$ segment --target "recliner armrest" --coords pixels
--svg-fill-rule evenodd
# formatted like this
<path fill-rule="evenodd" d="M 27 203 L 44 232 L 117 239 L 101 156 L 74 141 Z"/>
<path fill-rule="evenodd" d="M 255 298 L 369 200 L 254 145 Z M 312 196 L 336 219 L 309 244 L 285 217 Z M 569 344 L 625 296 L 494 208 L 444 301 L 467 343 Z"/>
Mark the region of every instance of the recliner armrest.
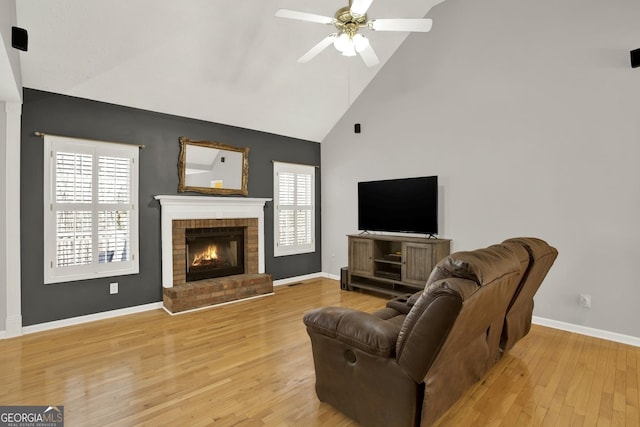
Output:
<path fill-rule="evenodd" d="M 415 303 L 419 298 L 423 291 L 419 291 L 412 294 L 407 294 L 396 297 L 392 299 L 387 302 L 386 307 L 391 308 L 397 311 L 401 314 L 408 314 Z"/>
<path fill-rule="evenodd" d="M 383 357 L 395 357 L 396 342 L 400 331 L 398 326 L 370 314 L 349 308 L 331 307 L 323 307 L 311 311 L 305 314 L 303 319 L 309 333 L 316 333 L 333 338 L 337 340 L 371 354 Z"/>

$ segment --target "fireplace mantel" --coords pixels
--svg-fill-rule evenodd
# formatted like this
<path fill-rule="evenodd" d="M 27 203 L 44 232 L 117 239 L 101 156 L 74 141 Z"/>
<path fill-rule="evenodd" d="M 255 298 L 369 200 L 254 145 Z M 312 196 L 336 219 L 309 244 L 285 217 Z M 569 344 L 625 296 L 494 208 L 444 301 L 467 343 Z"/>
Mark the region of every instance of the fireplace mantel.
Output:
<path fill-rule="evenodd" d="M 264 209 L 265 203 L 273 199 L 267 198 L 214 197 L 206 196 L 156 195 L 155 199 L 159 200 L 161 207 L 162 270 L 162 283 L 165 288 L 173 288 L 173 273 L 172 224 L 173 220 L 254 218 L 258 218 L 258 272 L 263 274 L 265 270 L 264 253 Z"/>

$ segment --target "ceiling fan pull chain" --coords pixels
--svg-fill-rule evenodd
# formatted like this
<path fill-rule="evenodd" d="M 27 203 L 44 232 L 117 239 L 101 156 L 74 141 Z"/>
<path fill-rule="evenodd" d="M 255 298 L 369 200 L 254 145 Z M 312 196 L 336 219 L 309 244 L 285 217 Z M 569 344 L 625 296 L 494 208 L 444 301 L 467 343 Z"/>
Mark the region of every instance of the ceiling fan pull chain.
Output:
<path fill-rule="evenodd" d="M 348 102 L 348 106 L 350 107 L 352 102 L 351 99 L 351 87 L 350 83 L 351 79 L 350 74 L 350 62 L 352 61 L 347 60 L 347 82 Z"/>

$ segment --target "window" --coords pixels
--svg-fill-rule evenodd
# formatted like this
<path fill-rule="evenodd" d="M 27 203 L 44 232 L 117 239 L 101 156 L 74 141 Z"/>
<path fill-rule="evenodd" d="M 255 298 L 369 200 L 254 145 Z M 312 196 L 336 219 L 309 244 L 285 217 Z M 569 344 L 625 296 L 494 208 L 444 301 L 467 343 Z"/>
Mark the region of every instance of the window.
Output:
<path fill-rule="evenodd" d="M 279 256 L 315 252 L 315 168 L 311 166 L 274 162 L 274 256 Z"/>
<path fill-rule="evenodd" d="M 138 146 L 76 139 L 45 135 L 44 142 L 44 283 L 53 283 L 139 273 L 138 259 Z"/>

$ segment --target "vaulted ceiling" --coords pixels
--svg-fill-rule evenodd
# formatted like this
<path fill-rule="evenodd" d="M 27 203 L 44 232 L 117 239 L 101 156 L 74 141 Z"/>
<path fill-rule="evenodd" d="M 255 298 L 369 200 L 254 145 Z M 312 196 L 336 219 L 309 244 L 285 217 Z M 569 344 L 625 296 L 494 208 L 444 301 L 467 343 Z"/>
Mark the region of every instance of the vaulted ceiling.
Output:
<path fill-rule="evenodd" d="M 276 18 L 274 12 L 283 7 L 332 17 L 339 8 L 347 6 L 348 0 L 186 0 L 182 1 L 168 0 L 17 0 L 17 24 L 29 31 L 29 50 L 20 54 L 23 87 L 36 89 L 219 123 L 320 142 L 409 34 L 365 31 L 381 61 L 380 65 L 368 69 L 359 57 L 342 57 L 332 46 L 305 65 L 296 60 L 323 38 L 336 31 L 333 26 Z M 374 0 L 368 12 L 370 18 L 419 18 L 427 16 L 430 8 L 444 0 Z M 427 38 L 429 33 L 414 35 Z"/>

